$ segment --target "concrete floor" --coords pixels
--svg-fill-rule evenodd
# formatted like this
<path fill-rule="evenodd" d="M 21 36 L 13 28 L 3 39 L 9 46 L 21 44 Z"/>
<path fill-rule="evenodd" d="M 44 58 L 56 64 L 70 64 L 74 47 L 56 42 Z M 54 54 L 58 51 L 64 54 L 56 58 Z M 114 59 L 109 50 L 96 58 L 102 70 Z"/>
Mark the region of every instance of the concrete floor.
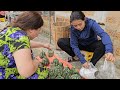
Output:
<path fill-rule="evenodd" d="M 50 38 L 47 34 L 47 37 L 45 34 L 40 34 L 36 39 L 35 37 L 34 41 L 40 42 L 44 44 L 48 43 L 49 45 L 50 43 L 51 47 L 54 51 L 56 55 L 57 55 L 64 60 L 68 60 L 66 59 L 70 56 L 68 54 L 63 51 L 59 50 L 57 50 L 55 49 L 55 45 L 53 40 L 51 40 L 51 45 L 50 42 Z M 115 63 L 116 70 L 116 74 L 119 78 L 120 76 L 120 60 L 116 60 Z M 47 52 L 47 49 L 43 48 L 37 48 L 33 49 L 33 52 L 34 56 L 38 56 L 42 49 L 43 50 L 46 52 Z M 80 69 L 82 65 L 80 65 L 82 64 L 78 61 L 74 62 L 71 62 L 72 65 L 78 69 Z M 104 62 L 104 57 L 102 57 L 98 62 L 96 65 L 97 68 L 99 68 L 101 64 L 102 65 Z"/>

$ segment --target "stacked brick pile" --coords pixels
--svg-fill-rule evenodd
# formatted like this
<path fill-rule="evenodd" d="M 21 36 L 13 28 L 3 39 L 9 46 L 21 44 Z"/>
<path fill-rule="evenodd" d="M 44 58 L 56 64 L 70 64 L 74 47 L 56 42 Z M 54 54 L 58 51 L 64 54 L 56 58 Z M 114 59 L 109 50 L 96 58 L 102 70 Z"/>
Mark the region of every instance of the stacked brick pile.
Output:
<path fill-rule="evenodd" d="M 55 43 L 56 49 L 59 49 L 58 45 L 57 47 L 57 42 L 59 38 L 68 38 L 70 33 L 70 29 L 69 31 L 70 25 L 70 20 L 67 18 L 65 18 L 61 16 L 62 17 L 58 16 L 60 17 L 56 17 L 56 21 L 53 25 L 52 34 L 53 39 Z"/>
<path fill-rule="evenodd" d="M 58 16 L 56 17 L 56 21 L 55 23 L 54 18 L 52 15 L 50 19 L 49 16 L 42 16 L 43 20 L 44 20 L 44 24 L 40 31 L 40 33 L 42 33 L 46 35 L 46 37 L 49 37 L 50 39 L 50 31 L 51 33 L 51 37 L 53 40 L 55 44 L 56 49 L 61 49 L 57 46 L 57 42 L 59 38 L 62 38 L 69 37 L 69 32 L 70 22 L 69 18 L 66 18 L 62 16 Z"/>

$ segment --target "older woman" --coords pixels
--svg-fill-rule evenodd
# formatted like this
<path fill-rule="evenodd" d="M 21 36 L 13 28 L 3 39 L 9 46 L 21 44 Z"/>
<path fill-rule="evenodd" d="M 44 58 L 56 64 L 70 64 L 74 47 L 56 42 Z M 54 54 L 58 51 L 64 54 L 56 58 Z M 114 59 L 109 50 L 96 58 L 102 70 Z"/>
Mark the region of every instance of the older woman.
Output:
<path fill-rule="evenodd" d="M 32 41 L 29 40 L 31 40 L 38 36 L 40 28 L 43 26 L 43 20 L 40 14 L 34 11 L 26 11 L 24 12 L 18 16 L 15 22 L 10 26 L 4 29 L 0 32 L 0 78 L 3 79 L 17 79 L 21 78 L 32 79 L 46 78 L 48 72 L 45 68 L 44 70 L 45 76 L 40 77 L 40 72 L 42 73 L 38 67 L 40 61 L 36 59 L 33 60 L 32 56 L 31 55 L 31 48 L 36 48 L 43 47 L 49 49 L 49 45 L 43 45 L 40 43 Z"/>

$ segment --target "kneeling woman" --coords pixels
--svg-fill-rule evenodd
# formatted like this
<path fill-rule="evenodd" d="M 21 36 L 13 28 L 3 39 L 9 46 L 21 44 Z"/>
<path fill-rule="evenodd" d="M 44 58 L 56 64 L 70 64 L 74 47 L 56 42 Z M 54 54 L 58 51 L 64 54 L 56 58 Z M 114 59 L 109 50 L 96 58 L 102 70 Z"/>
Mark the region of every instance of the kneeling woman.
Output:
<path fill-rule="evenodd" d="M 36 48 L 43 47 L 49 49 L 49 45 L 47 46 L 41 44 L 37 42 L 29 41 L 31 40 L 38 36 L 40 28 L 43 26 L 43 20 L 40 14 L 34 11 L 26 11 L 19 15 L 16 21 L 10 26 L 6 28 L 0 32 L 0 79 L 17 79 L 21 78 L 30 79 L 36 79 L 40 78 L 39 76 L 40 72 L 38 66 L 40 62 L 40 61 L 36 59 L 34 61 L 31 54 L 31 48 Z M 46 76 L 48 72 L 46 70 Z M 43 76 L 42 78 L 44 78 Z"/>
<path fill-rule="evenodd" d="M 84 67 L 87 68 L 89 67 L 88 63 L 83 56 L 80 51 L 81 50 L 85 50 L 90 52 L 94 52 L 93 56 L 91 60 L 91 63 L 92 61 L 93 65 L 97 65 L 96 64 L 101 57 L 105 54 L 106 59 L 112 61 L 116 60 L 115 59 L 113 55 L 113 46 L 111 40 L 109 36 L 98 24 L 95 20 L 85 17 L 84 13 L 80 11 L 73 11 L 71 14 L 70 19 L 71 27 L 70 31 L 71 35 L 70 33 L 70 38 L 62 38 L 58 40 L 58 43 L 57 41 L 59 47 L 71 56 L 73 57 L 72 60 L 74 60 L 76 56 L 77 56 Z M 97 35 L 101 37 L 101 40 L 99 40 L 97 39 Z M 71 60 L 70 58 L 69 60 Z"/>

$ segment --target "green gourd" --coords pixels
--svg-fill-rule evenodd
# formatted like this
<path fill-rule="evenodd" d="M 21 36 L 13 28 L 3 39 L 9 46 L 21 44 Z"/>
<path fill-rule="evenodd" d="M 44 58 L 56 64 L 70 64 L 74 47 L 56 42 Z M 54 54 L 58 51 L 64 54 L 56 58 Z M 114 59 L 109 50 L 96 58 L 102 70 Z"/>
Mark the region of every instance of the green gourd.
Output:
<path fill-rule="evenodd" d="M 45 56 L 46 58 L 46 55 L 44 51 L 42 51 L 39 56 L 40 56 L 40 57 L 42 60 Z"/>
<path fill-rule="evenodd" d="M 48 55 L 49 57 L 53 57 L 54 55 L 54 51 L 52 50 L 48 50 Z"/>
<path fill-rule="evenodd" d="M 44 57 L 42 60 L 41 64 L 44 66 L 50 65 L 48 64 L 50 63 L 48 59 L 48 58 Z"/>

